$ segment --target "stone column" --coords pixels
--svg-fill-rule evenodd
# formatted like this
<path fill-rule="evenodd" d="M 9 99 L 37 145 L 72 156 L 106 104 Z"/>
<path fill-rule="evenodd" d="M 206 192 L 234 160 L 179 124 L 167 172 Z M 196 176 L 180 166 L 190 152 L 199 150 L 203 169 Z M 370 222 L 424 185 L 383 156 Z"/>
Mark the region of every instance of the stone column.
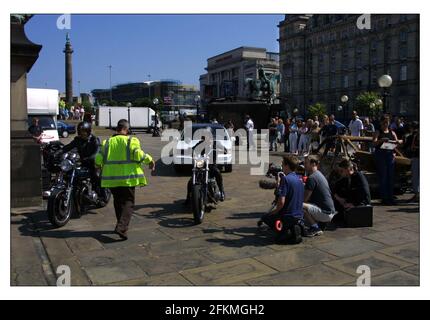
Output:
<path fill-rule="evenodd" d="M 67 33 L 65 49 L 63 51 L 65 54 L 65 78 L 66 98 L 66 102 L 70 107 L 73 103 L 73 87 L 72 66 L 72 57 L 73 51 L 68 34 Z"/>
<path fill-rule="evenodd" d="M 24 25 L 32 17 L 28 15 L 11 15 L 11 91 L 10 95 L 11 101 L 11 207 L 16 207 L 37 206 L 42 204 L 41 189 L 41 164 L 40 149 L 39 145 L 34 142 L 31 136 L 27 131 L 28 127 L 27 121 L 28 117 L 27 110 L 27 74 L 37 59 L 42 46 L 35 44 L 28 40 L 25 34 Z"/>

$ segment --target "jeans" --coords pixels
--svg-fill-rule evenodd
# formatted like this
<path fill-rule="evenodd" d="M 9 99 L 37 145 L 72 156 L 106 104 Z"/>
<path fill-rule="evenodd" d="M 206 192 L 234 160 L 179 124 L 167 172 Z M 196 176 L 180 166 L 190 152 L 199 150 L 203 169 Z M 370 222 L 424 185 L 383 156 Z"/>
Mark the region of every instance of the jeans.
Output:
<path fill-rule="evenodd" d="M 298 138 L 297 133 L 290 133 L 289 137 L 290 153 L 296 153 L 297 151 L 297 142 Z"/>
<path fill-rule="evenodd" d="M 307 151 L 308 140 L 308 136 L 305 134 L 301 134 L 299 141 L 298 147 L 298 151 L 301 153 L 305 151 Z"/>
<path fill-rule="evenodd" d="M 395 160 L 394 155 L 392 151 L 376 150 L 374 156 L 375 154 L 375 159 L 379 181 L 380 196 L 383 201 L 393 201 L 394 178 L 394 174 Z"/>
<path fill-rule="evenodd" d="M 277 143 L 276 139 L 277 139 L 276 135 L 270 135 L 269 138 L 270 147 L 270 151 L 274 151 L 273 150 L 277 151 Z"/>

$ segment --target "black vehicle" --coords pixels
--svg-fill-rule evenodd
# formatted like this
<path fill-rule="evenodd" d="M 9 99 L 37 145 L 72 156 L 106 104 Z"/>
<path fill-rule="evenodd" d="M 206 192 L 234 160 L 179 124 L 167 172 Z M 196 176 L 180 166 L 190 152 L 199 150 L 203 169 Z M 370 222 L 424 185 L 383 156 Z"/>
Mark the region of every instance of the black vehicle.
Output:
<path fill-rule="evenodd" d="M 213 150 L 206 155 L 194 155 L 193 160 L 192 178 L 191 201 L 192 208 L 195 224 L 201 224 L 203 220 L 206 209 L 209 209 L 209 204 L 213 204 L 216 205 L 221 200 L 221 195 L 215 178 L 210 176 L 210 171 L 209 167 L 210 161 L 210 156 Z"/>
<path fill-rule="evenodd" d="M 100 196 L 93 188 L 90 173 L 88 168 L 81 166 L 79 154 L 73 152 L 68 152 L 62 155 L 62 160 L 60 164 L 60 170 L 55 182 L 49 191 L 44 192 L 44 198 L 48 198 L 48 205 L 47 212 L 49 220 L 55 227 L 61 227 L 67 224 L 73 215 L 80 217 L 83 213 L 90 208 L 100 208 L 106 206 L 110 199 L 111 194 L 109 189 L 100 189 Z"/>

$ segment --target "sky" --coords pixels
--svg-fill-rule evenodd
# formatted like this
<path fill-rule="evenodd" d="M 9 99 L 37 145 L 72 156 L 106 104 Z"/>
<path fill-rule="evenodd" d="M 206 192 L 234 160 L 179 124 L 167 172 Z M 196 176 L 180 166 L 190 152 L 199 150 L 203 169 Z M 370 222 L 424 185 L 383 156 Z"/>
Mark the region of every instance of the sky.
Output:
<path fill-rule="evenodd" d="M 199 85 L 199 76 L 205 73 L 207 58 L 241 46 L 261 47 L 273 52 L 279 52 L 278 38 L 279 34 L 278 23 L 283 20 L 284 15 L 71 15 L 71 30 L 57 29 L 57 20 L 61 15 L 35 15 L 26 25 L 26 34 L 31 41 L 43 46 L 38 59 L 28 75 L 28 87 L 57 89 L 61 92 L 65 92 L 64 59 L 63 51 L 67 32 L 69 33 L 73 50 L 73 85 L 74 95 L 98 88 L 109 88 L 109 65 L 112 65 L 112 85 L 127 82 L 137 82 L 150 80 L 173 79 L 178 80 L 185 84 Z"/>

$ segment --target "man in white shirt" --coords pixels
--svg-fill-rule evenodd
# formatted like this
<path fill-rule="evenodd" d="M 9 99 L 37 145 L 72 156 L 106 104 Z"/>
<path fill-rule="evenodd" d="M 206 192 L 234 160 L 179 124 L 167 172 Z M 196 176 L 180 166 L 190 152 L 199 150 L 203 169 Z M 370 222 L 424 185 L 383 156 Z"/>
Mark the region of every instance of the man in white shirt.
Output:
<path fill-rule="evenodd" d="M 253 134 L 254 128 L 254 124 L 252 120 L 249 115 L 246 115 L 245 120 L 245 127 L 248 134 L 248 146 L 249 150 L 254 150 L 255 148 L 254 136 Z"/>
<path fill-rule="evenodd" d="M 360 137 L 361 135 L 361 133 L 364 128 L 362 121 L 360 120 L 356 111 L 353 111 L 351 120 L 348 127 L 350 132 L 351 136 Z M 356 141 L 355 142 L 351 142 L 359 148 L 360 147 L 360 143 Z"/>
<path fill-rule="evenodd" d="M 352 115 L 352 119 L 349 124 L 349 129 L 352 136 L 360 137 L 361 135 L 361 131 L 364 129 L 362 121 L 360 120 L 356 111 L 353 111 Z"/>

